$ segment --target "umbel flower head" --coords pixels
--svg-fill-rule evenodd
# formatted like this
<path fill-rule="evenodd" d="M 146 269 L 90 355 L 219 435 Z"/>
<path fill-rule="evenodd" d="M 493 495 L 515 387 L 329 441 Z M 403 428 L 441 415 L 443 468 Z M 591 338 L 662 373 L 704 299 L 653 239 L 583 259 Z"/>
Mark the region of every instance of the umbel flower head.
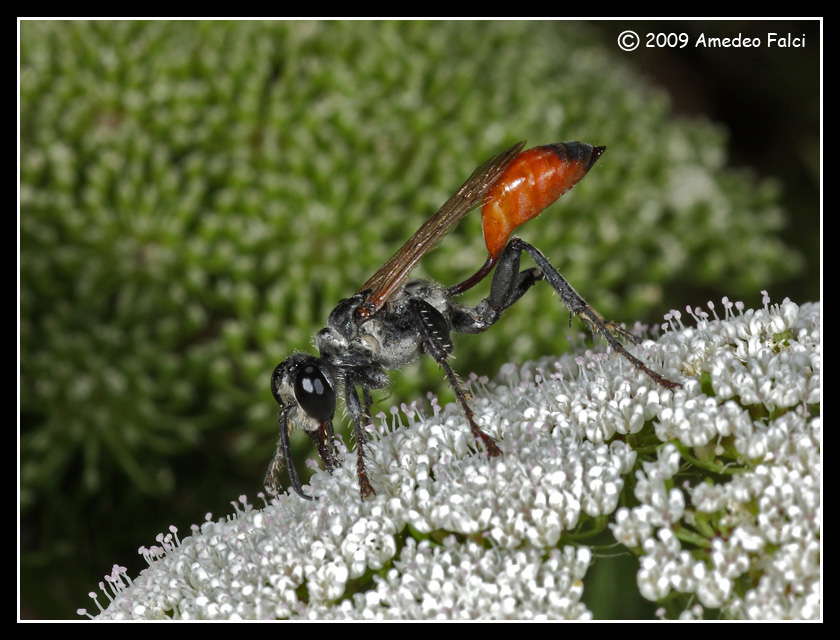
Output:
<path fill-rule="evenodd" d="M 581 581 L 599 552 L 569 535 L 607 521 L 616 541 L 639 558 L 637 582 L 642 597 L 663 602 L 662 617 L 722 617 L 764 619 L 821 618 L 821 532 L 820 305 L 770 304 L 765 294 L 765 307 L 751 311 L 724 299 L 723 312 L 690 310 L 691 326 L 684 326 L 679 312 L 670 313 L 662 336 L 639 347 L 640 355 L 665 376 L 684 385 L 675 391 L 663 390 L 616 355 L 589 352 L 504 368 L 494 381 L 472 379 L 473 405 L 480 424 L 499 441 L 504 455 L 494 459 L 474 450 L 474 439 L 458 407 L 402 407 L 372 427 L 369 462 L 376 495 L 360 501 L 352 455 L 331 475 L 319 471 L 310 480 L 314 503 L 286 493 L 257 510 L 242 497 L 230 517 L 204 523 L 183 540 L 173 532 L 159 538 L 159 546 L 141 550 L 151 565 L 132 581 L 118 565 L 100 586 L 110 602 L 104 609 L 93 592 L 100 619 L 474 619 L 483 618 L 538 619 L 589 618 Z"/>

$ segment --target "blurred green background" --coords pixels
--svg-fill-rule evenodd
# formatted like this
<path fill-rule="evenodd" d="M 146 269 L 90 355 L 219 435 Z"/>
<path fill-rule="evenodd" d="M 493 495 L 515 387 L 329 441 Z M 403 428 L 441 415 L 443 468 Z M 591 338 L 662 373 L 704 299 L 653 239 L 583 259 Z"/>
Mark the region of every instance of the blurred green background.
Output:
<path fill-rule="evenodd" d="M 728 297 L 760 305 L 760 289 L 801 302 L 820 299 L 820 24 L 816 22 L 206 22 L 22 21 L 20 25 L 20 325 L 19 414 L 20 618 L 76 618 L 76 608 L 96 609 L 86 595 L 117 562 L 135 576 L 146 564 L 135 551 L 175 524 L 183 536 L 209 512 L 222 517 L 241 493 L 254 502 L 277 439 L 277 407 L 268 388 L 273 366 L 295 350 L 305 350 L 337 301 L 353 293 L 486 158 L 522 138 L 531 146 L 570 139 L 608 146 L 607 152 L 580 186 L 518 232 L 546 253 L 577 290 L 610 319 L 656 323 L 666 311 Z M 455 370 L 489 375 L 504 362 L 562 352 L 582 327 L 568 328 L 568 314 L 547 286 L 524 297 L 489 333 L 456 338 Z M 478 215 L 472 215 L 414 273 L 451 285 L 473 272 L 485 259 Z M 379 394 L 380 410 L 436 392 L 450 399 L 441 374 L 430 360 L 395 374 L 390 394 Z M 615 39 L 623 31 L 689 33 L 689 47 L 621 52 Z M 597 576 L 583 600 L 602 617 L 649 616 L 650 607 L 630 608 L 628 595 L 600 597 Z M 760 49 L 698 49 L 697 34 L 733 37 L 739 33 L 763 38 Z M 804 49 L 768 49 L 766 33 L 806 34 Z M 486 293 L 486 284 L 464 297 L 476 302 Z M 298 435 L 296 450 L 312 456 Z"/>

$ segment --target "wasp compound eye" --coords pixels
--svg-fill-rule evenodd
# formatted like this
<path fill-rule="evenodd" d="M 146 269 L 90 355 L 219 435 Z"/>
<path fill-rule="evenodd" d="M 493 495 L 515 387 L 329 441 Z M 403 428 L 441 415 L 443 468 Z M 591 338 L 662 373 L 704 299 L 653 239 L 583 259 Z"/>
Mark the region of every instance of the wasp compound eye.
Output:
<path fill-rule="evenodd" d="M 307 364 L 302 367 L 296 377 L 294 385 L 295 398 L 305 413 L 318 422 L 323 422 L 331 419 L 334 415 L 336 403 L 336 394 L 330 382 L 321 370 L 313 364 Z"/>

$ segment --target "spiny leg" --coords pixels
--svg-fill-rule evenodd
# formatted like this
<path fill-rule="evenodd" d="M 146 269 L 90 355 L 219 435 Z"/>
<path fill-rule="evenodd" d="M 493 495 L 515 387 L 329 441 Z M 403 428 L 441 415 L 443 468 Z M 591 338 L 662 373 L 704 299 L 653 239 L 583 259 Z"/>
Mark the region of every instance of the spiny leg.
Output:
<path fill-rule="evenodd" d="M 367 473 L 365 463 L 367 436 L 364 430 L 365 423 L 364 421 L 367 416 L 367 410 L 363 409 L 355 388 L 355 384 L 348 378 L 345 383 L 345 402 L 349 413 L 352 419 L 357 446 L 357 473 L 360 490 L 361 498 L 364 499 L 371 495 L 375 494 Z M 364 388 L 365 402 L 369 403 L 371 399 L 369 391 Z"/>
<path fill-rule="evenodd" d="M 467 400 L 467 395 L 458 377 L 454 372 L 446 360 L 438 363 L 444 370 L 455 393 L 456 397 L 461 405 L 470 425 L 472 433 L 476 441 L 483 443 L 489 457 L 496 457 L 502 455 L 495 440 L 480 429 L 476 423 L 475 416 Z"/>
<path fill-rule="evenodd" d="M 668 389 L 674 389 L 682 386 L 667 379 L 627 351 L 616 335 L 635 343 L 640 341 L 619 325 L 607 321 L 578 294 L 538 249 L 515 236 L 507 245 L 500 259 L 493 277 L 490 296 L 477 309 L 481 310 L 489 325 L 498 320 L 502 312 L 518 300 L 538 278 L 534 277 L 522 278 L 532 270 L 519 271 L 520 257 L 523 251 L 528 253 L 536 264 L 543 278 L 554 288 L 573 315 L 581 318 L 593 334 L 597 333 L 603 336 L 613 350 L 623 356 L 637 369 L 644 373 L 661 386 Z"/>
<path fill-rule="evenodd" d="M 264 482 L 265 487 L 272 493 L 278 496 L 283 490 L 279 479 L 279 475 L 284 464 L 288 467 L 290 481 L 296 493 L 306 500 L 314 500 L 311 496 L 305 494 L 293 463 L 289 438 L 289 428 L 288 421 L 290 413 L 297 408 L 295 404 L 283 407 L 280 413 L 279 422 L 280 434 L 275 455 L 269 465 Z"/>
<path fill-rule="evenodd" d="M 506 246 L 496 266 L 490 286 L 490 295 L 473 308 L 452 304 L 452 329 L 460 333 L 478 333 L 485 331 L 502 317 L 502 312 L 516 302 L 538 281 L 545 280 L 553 287 L 573 316 L 578 316 L 593 334 L 601 334 L 613 350 L 625 358 L 637 369 L 666 389 L 674 389 L 683 385 L 669 380 L 649 367 L 628 351 L 616 336 L 637 344 L 639 339 L 621 326 L 607 321 L 583 299 L 539 250 L 518 237 L 514 237 Z M 519 262 L 523 251 L 529 254 L 538 267 L 519 271 Z"/>
<path fill-rule="evenodd" d="M 455 394 L 465 413 L 476 441 L 483 443 L 489 456 L 494 457 L 501 453 L 494 439 L 482 431 L 477 425 L 474 414 L 467 400 L 467 393 L 460 381 L 448 362 L 448 357 L 453 348 L 449 333 L 449 326 L 444 318 L 437 309 L 422 299 L 413 298 L 410 302 L 411 307 L 417 321 L 417 325 L 423 339 L 423 343 L 426 351 L 444 370 Z"/>
<path fill-rule="evenodd" d="M 319 424 L 319 428 L 314 431 L 306 431 L 307 434 L 316 445 L 320 456 L 324 464 L 324 468 L 330 473 L 339 466 L 340 460 L 335 452 L 334 441 L 334 431 L 331 419 Z"/>
<path fill-rule="evenodd" d="M 372 422 L 371 412 L 373 403 L 373 399 L 369 389 L 367 387 L 363 387 L 364 412 L 362 418 L 364 424 L 371 424 Z"/>

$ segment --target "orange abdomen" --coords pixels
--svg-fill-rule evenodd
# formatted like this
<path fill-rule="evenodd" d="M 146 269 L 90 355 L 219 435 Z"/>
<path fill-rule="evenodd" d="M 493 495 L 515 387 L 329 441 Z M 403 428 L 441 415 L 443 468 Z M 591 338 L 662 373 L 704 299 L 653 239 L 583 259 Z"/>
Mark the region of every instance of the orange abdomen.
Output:
<path fill-rule="evenodd" d="M 491 260 L 498 258 L 516 227 L 537 216 L 584 177 L 606 148 L 578 142 L 566 142 L 535 147 L 519 154 L 510 164 L 485 195 L 482 207 L 482 222 L 485 241 Z"/>

